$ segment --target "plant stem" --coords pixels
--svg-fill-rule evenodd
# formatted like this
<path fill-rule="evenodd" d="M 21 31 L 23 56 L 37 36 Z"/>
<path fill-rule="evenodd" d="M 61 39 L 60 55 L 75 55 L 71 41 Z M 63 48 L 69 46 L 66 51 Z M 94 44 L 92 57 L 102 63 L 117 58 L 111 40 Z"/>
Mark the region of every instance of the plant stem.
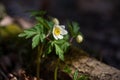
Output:
<path fill-rule="evenodd" d="M 57 80 L 57 76 L 58 70 L 58 66 L 60 62 L 60 58 L 59 60 L 58 58 L 56 66 L 54 73 L 54 80 Z"/>
<path fill-rule="evenodd" d="M 73 36 L 70 40 L 70 43 L 72 43 L 74 37 Z"/>
<path fill-rule="evenodd" d="M 38 48 L 37 61 L 37 70 L 36 71 L 37 75 L 37 79 L 40 80 L 40 66 L 42 53 L 43 49 L 43 45 L 39 46 L 38 44 Z"/>

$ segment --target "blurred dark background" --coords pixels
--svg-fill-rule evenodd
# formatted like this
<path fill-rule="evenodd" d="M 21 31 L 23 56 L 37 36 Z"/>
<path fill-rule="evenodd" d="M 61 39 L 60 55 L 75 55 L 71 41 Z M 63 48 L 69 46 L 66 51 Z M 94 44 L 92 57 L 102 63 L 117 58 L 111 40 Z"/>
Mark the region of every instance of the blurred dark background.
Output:
<path fill-rule="evenodd" d="M 0 4 L 4 6 L 5 7 L 5 11 L 7 14 L 8 15 L 13 18 L 22 18 L 22 20 L 27 21 L 29 21 L 28 22 L 32 20 L 30 17 L 30 13 L 29 13 L 26 11 L 33 10 L 46 10 L 48 13 L 50 15 L 59 19 L 60 19 L 61 23 L 63 23 L 63 25 L 66 20 L 70 20 L 79 22 L 80 26 L 80 31 L 83 33 L 84 37 L 84 42 L 78 46 L 82 48 L 86 51 L 92 56 L 96 57 L 97 59 L 102 61 L 105 63 L 120 69 L 120 27 L 120 0 L 0 0 Z M 0 13 L 1 17 L 3 18 L 4 18 L 4 16 L 2 17 L 2 13 Z"/>

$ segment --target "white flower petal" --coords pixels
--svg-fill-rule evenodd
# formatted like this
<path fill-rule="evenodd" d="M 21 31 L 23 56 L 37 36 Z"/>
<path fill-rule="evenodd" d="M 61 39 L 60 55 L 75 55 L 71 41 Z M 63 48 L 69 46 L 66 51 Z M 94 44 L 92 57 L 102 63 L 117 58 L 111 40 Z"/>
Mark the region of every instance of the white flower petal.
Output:
<path fill-rule="evenodd" d="M 60 25 L 62 29 L 63 27 L 65 30 L 65 26 L 64 25 Z"/>
<path fill-rule="evenodd" d="M 57 41 L 58 39 L 58 37 L 57 36 L 53 34 L 53 36 Z"/>
<path fill-rule="evenodd" d="M 59 39 L 63 39 L 63 37 L 64 36 L 61 35 L 57 36 Z"/>
<path fill-rule="evenodd" d="M 66 35 L 68 32 L 66 30 L 62 29 L 61 32 L 62 35 Z"/>
<path fill-rule="evenodd" d="M 56 40 L 61 39 L 63 39 L 63 35 L 66 35 L 68 33 L 66 29 L 65 31 L 65 27 L 66 26 L 62 25 L 55 24 L 53 28 L 52 35 L 53 33 L 53 36 Z"/>

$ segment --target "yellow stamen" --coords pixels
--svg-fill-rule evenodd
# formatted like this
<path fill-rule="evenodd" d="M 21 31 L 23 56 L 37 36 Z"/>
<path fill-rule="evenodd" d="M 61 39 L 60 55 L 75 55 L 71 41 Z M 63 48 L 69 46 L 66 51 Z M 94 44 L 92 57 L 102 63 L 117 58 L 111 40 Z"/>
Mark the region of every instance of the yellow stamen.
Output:
<path fill-rule="evenodd" d="M 56 36 L 60 35 L 60 31 L 61 32 L 59 27 L 55 27 L 54 33 Z"/>

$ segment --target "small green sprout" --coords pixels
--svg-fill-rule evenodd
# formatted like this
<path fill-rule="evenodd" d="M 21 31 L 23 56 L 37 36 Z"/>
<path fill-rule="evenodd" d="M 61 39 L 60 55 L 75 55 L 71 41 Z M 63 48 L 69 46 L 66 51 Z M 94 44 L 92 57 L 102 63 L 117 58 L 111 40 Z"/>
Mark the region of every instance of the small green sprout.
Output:
<path fill-rule="evenodd" d="M 76 70 L 73 75 L 73 80 L 89 80 L 88 76 L 82 75 L 79 77 L 78 76 L 78 70 Z"/>
<path fill-rule="evenodd" d="M 73 80 L 89 80 L 88 76 L 84 75 L 81 75 L 79 78 L 78 74 L 78 70 L 75 70 L 75 71 L 72 76 Z M 68 67 L 70 66 L 65 66 L 64 71 L 66 73 L 70 74 L 71 75 L 72 74 L 72 70 Z"/>

